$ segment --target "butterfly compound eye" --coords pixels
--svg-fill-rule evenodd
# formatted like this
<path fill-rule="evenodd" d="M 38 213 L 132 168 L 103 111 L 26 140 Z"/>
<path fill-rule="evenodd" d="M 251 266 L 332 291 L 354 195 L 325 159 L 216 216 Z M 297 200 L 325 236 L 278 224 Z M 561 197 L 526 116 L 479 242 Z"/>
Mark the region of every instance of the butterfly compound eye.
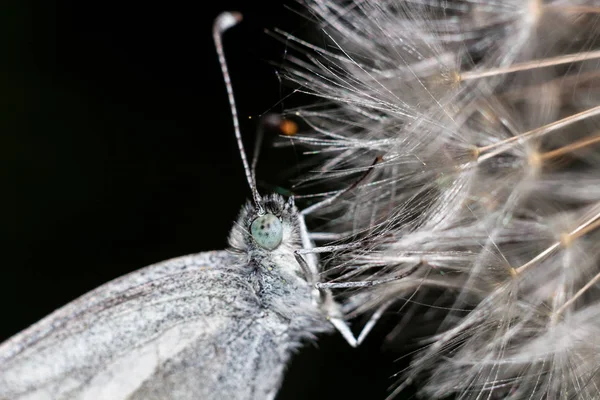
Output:
<path fill-rule="evenodd" d="M 258 245 L 268 250 L 272 250 L 278 247 L 282 240 L 283 232 L 282 222 L 273 214 L 266 214 L 254 220 L 251 225 L 251 232 L 252 236 Z"/>

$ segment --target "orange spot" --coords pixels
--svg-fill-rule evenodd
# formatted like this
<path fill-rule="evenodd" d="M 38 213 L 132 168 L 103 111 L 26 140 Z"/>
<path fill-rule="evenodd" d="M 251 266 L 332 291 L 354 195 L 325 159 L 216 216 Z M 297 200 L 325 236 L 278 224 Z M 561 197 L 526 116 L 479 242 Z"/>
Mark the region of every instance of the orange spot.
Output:
<path fill-rule="evenodd" d="M 283 119 L 280 123 L 279 126 L 280 131 L 285 135 L 290 136 L 294 136 L 298 131 L 298 125 L 294 122 L 290 120 Z"/>

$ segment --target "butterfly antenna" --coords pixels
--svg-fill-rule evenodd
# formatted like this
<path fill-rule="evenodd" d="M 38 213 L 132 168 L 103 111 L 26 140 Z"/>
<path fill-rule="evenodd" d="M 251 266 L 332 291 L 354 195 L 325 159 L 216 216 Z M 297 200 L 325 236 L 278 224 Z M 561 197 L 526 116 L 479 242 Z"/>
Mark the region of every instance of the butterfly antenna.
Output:
<path fill-rule="evenodd" d="M 255 144 L 251 167 L 251 175 L 254 182 L 256 182 L 256 176 L 255 172 L 260 153 L 262 142 L 264 135 L 264 124 L 265 126 L 264 118 L 261 118 L 259 122 L 258 127 L 256 134 Z"/>
<path fill-rule="evenodd" d="M 236 139 L 243 164 L 247 180 L 251 189 L 254 202 L 259 211 L 259 214 L 264 213 L 262 206 L 261 197 L 257 190 L 255 176 L 254 172 L 256 161 L 253 161 L 253 165 L 250 169 L 241 136 L 237 111 L 230 77 L 225 57 L 222 41 L 222 35 L 228 29 L 234 26 L 242 20 L 242 15 L 238 12 L 222 12 L 216 19 L 213 26 L 213 37 L 224 81 L 226 88 L 231 111 Z"/>

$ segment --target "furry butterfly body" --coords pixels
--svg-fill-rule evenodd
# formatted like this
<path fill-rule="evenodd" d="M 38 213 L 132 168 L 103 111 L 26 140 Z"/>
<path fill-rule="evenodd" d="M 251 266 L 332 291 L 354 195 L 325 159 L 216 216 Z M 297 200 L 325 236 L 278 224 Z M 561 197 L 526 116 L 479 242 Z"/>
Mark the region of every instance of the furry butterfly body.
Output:
<path fill-rule="evenodd" d="M 244 208 L 230 235 L 230 250 L 207 252 L 174 259 L 145 268 L 108 283 L 65 306 L 0 346 L 0 399 L 273 399 L 282 380 L 284 369 L 292 350 L 303 340 L 313 338 L 314 334 L 333 330 L 315 300 L 312 288 L 302 276 L 302 270 L 292 254 L 300 245 L 295 206 L 276 195 L 263 199 L 264 211 L 281 219 L 283 230 L 281 246 L 272 251 L 259 248 L 248 233 L 257 213 L 250 204 Z"/>

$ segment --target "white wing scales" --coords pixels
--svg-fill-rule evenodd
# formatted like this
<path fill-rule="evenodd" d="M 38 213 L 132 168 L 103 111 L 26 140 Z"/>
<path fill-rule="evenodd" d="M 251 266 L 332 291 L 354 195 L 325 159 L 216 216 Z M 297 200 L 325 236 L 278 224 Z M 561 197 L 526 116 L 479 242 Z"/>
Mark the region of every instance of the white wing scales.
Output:
<path fill-rule="evenodd" d="M 264 399 L 274 397 L 284 368 L 290 342 L 285 321 L 271 312 L 261 309 L 254 293 L 232 266 L 237 260 L 224 250 L 177 258 L 142 269 L 108 283 L 72 302 L 6 342 L 0 345 L 0 399 L 95 399 Z"/>
<path fill-rule="evenodd" d="M 280 353 L 283 342 L 289 341 L 285 335 L 275 336 L 264 327 L 259 319 L 248 323 L 241 323 L 228 327 L 221 337 L 221 343 L 198 341 L 170 360 L 158 370 L 131 395 L 127 400 L 144 400 L 189 398 L 188 393 L 195 393 L 197 399 L 271 399 L 275 397 L 287 360 L 287 355 Z M 185 369 L 190 369 L 190 373 L 186 374 L 177 373 Z"/>

